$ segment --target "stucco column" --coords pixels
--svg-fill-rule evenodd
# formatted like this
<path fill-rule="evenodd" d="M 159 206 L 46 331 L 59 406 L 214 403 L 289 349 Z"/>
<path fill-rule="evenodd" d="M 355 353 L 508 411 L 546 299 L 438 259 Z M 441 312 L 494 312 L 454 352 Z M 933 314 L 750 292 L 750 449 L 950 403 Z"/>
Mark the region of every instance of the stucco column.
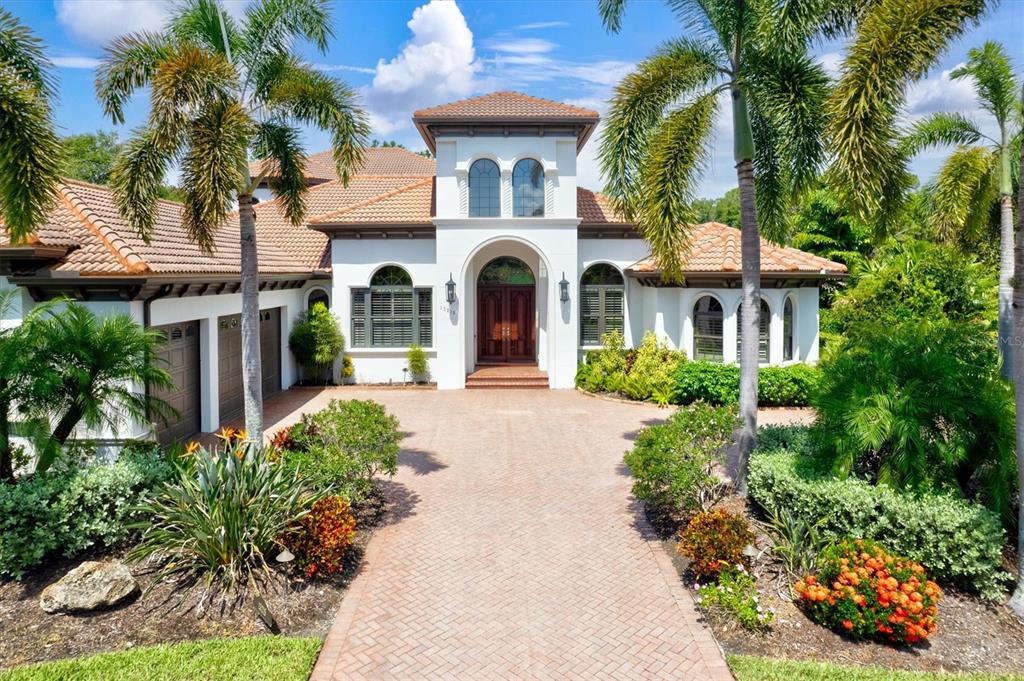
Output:
<path fill-rule="evenodd" d="M 807 363 L 816 363 L 819 358 L 819 288 L 815 286 L 799 287 L 794 311 L 795 321 L 794 331 L 797 344 L 797 350 L 796 357 Z"/>
<path fill-rule="evenodd" d="M 722 292 L 723 316 L 723 363 L 738 363 L 737 345 L 739 336 L 738 329 L 738 315 L 741 293 L 734 293 L 730 290 L 727 296 L 726 292 Z"/>
<path fill-rule="evenodd" d="M 206 432 L 213 432 L 219 428 L 219 386 L 218 343 L 219 334 L 218 323 L 218 317 L 215 315 L 199 320 L 200 366 L 200 394 L 204 397 L 201 401 L 201 431 Z"/>

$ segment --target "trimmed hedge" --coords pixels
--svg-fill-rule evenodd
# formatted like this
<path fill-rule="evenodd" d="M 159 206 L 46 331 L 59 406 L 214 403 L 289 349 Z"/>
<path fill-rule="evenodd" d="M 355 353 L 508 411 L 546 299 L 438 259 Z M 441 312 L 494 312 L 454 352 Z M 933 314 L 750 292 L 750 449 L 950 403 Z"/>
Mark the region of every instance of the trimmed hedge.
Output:
<path fill-rule="evenodd" d="M 738 365 L 704 361 L 680 363 L 673 373 L 674 384 L 673 403 L 686 404 L 697 401 L 704 401 L 714 404 L 734 404 L 738 402 L 739 394 L 740 371 Z M 794 407 L 807 406 L 818 379 L 818 372 L 814 367 L 804 364 L 764 367 L 759 370 L 758 387 L 758 401 L 760 406 Z"/>
<path fill-rule="evenodd" d="M 759 436 L 759 447 L 751 461 L 748 481 L 750 495 L 767 510 L 785 509 L 809 523 L 820 522 L 819 531 L 833 542 L 846 538 L 863 538 L 877 541 L 889 550 L 921 563 L 937 581 L 954 584 L 993 599 L 1002 598 L 1007 575 L 1001 568 L 1001 556 L 1005 533 L 998 516 L 981 506 L 956 497 L 936 494 L 910 495 L 854 478 L 841 479 L 820 471 L 809 457 L 800 453 L 807 429 L 790 428 L 764 428 Z"/>

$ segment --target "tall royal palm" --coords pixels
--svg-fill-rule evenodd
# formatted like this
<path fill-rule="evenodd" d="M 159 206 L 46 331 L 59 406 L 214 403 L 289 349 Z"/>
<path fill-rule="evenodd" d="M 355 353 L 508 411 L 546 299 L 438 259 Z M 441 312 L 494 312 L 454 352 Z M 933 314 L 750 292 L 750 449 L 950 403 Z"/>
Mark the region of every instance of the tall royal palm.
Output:
<path fill-rule="evenodd" d="M 50 101 L 54 94 L 50 65 L 44 55 L 39 40 L 12 14 L 0 7 L 0 217 L 11 241 L 18 242 L 26 237 L 45 220 L 60 178 L 61 158 L 61 145 L 54 128 Z"/>
<path fill-rule="evenodd" d="M 300 225 L 304 216 L 304 156 L 298 125 L 312 125 L 330 132 L 338 176 L 345 182 L 360 160 L 370 129 L 351 89 L 299 59 L 295 44 L 308 40 L 323 52 L 332 34 L 327 0 L 260 0 L 247 8 L 243 19 L 237 22 L 224 13 L 217 0 L 191 0 L 180 7 L 166 32 L 130 34 L 111 43 L 97 75 L 97 91 L 107 114 L 116 122 L 124 122 L 124 104 L 136 89 L 149 86 L 151 103 L 148 124 L 133 135 L 112 171 L 111 181 L 118 207 L 144 238 L 152 233 L 158 192 L 171 165 L 179 163 L 184 200 L 183 227 L 202 249 L 211 249 L 216 231 L 228 221 L 233 203 L 237 202 L 241 244 L 240 256 L 242 307 L 241 323 L 245 424 L 252 438 L 262 436 L 262 405 L 259 338 L 258 269 L 253 191 L 266 179 L 293 225 Z M 258 176 L 253 178 L 248 169 L 249 156 L 267 160 Z"/>
<path fill-rule="evenodd" d="M 829 82 L 825 71 L 808 55 L 806 39 L 779 40 L 788 18 L 777 10 L 778 4 L 737 0 L 697 0 L 669 2 L 690 29 L 690 36 L 666 42 L 616 87 L 601 145 L 600 161 L 607 180 L 606 191 L 649 241 L 666 280 L 681 281 L 685 263 L 685 246 L 696 217 L 693 207 L 695 185 L 706 162 L 716 116 L 720 113 L 720 94 L 729 93 L 731 100 L 734 158 L 739 188 L 743 298 L 742 302 L 740 412 L 742 421 L 739 464 L 735 472 L 738 489 L 745 491 L 746 463 L 756 438 L 760 264 L 760 224 L 769 236 L 781 239 L 787 201 L 815 178 L 825 157 L 821 134 Z M 601 0 L 599 7 L 608 29 L 619 30 L 625 0 Z"/>
<path fill-rule="evenodd" d="M 1012 377 L 1013 354 L 1009 346 L 1012 329 L 1012 294 L 1014 231 L 1013 202 L 1013 186 L 1020 173 L 1017 157 L 1022 135 L 1022 108 L 1017 96 L 1021 86 L 1009 58 L 999 43 L 988 41 L 982 47 L 970 49 L 967 63 L 951 72 L 952 79 L 971 79 L 981 107 L 994 117 L 997 129 L 995 138 L 984 134 L 977 123 L 959 114 L 936 113 L 915 124 L 905 139 L 906 152 L 912 155 L 932 146 L 957 145 L 938 173 L 934 188 L 932 222 L 938 237 L 948 239 L 964 235 L 977 239 L 989 223 L 992 205 L 998 202 L 1000 228 L 999 303 L 999 346 L 1003 376 Z"/>

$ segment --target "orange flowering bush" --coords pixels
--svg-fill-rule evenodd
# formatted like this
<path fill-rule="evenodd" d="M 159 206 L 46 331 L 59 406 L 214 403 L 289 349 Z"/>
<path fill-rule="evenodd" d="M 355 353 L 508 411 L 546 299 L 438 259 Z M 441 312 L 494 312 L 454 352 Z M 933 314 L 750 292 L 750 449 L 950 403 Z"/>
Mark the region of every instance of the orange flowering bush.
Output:
<path fill-rule="evenodd" d="M 295 449 L 296 445 L 292 436 L 293 426 L 287 426 L 274 433 L 270 440 L 270 445 L 278 451 Z"/>
<path fill-rule="evenodd" d="M 690 568 L 696 578 L 702 580 L 715 578 L 721 570 L 729 566 L 743 566 L 750 569 L 749 559 L 744 553 L 745 548 L 755 540 L 747 521 L 742 517 L 722 509 L 696 514 L 681 535 L 677 550 L 691 560 Z"/>
<path fill-rule="evenodd" d="M 868 540 L 846 540 L 823 551 L 817 577 L 809 576 L 796 583 L 795 590 L 812 619 L 819 623 L 858 638 L 879 638 L 898 643 L 915 643 L 923 641 L 936 631 L 937 604 L 941 596 L 941 589 L 927 578 L 923 566 L 904 558 L 890 555 L 880 545 Z"/>
<path fill-rule="evenodd" d="M 328 496 L 317 501 L 312 507 L 309 513 L 301 519 L 299 528 L 285 542 L 298 559 L 299 564 L 305 571 L 308 578 L 318 574 L 334 574 L 342 570 L 345 553 L 351 546 L 356 534 L 356 518 L 352 515 L 348 501 L 341 496 Z"/>

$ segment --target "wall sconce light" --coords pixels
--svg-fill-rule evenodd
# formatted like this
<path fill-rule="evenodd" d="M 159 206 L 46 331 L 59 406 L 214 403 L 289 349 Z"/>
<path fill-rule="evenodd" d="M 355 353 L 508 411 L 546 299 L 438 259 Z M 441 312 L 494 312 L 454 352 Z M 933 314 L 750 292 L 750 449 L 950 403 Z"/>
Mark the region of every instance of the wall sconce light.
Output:
<path fill-rule="evenodd" d="M 455 289 L 456 285 L 450 272 L 449 280 L 445 283 L 446 289 L 446 299 L 449 304 L 455 304 L 456 298 Z"/>
<path fill-rule="evenodd" d="M 564 303 L 569 301 L 569 282 L 566 280 L 564 270 L 563 272 L 563 277 L 559 283 L 560 293 L 560 300 Z"/>

